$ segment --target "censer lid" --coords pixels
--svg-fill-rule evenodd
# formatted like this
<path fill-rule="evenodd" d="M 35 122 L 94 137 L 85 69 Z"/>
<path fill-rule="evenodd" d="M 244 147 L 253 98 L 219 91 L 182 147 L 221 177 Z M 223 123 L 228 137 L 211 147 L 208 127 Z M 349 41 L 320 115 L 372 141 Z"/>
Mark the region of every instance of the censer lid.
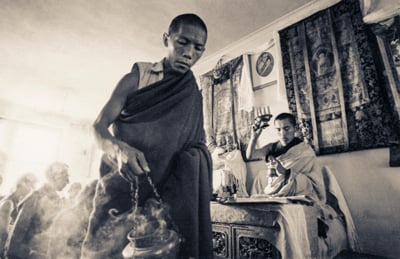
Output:
<path fill-rule="evenodd" d="M 134 238 L 136 239 L 131 241 L 125 248 L 122 253 L 124 258 L 143 258 L 150 257 L 154 258 L 159 256 L 163 258 L 167 255 L 169 255 L 168 258 L 175 257 L 178 247 L 180 241 L 178 235 L 175 231 L 171 230 L 165 230 L 162 234 L 154 233 L 151 240 L 149 236 Z"/>

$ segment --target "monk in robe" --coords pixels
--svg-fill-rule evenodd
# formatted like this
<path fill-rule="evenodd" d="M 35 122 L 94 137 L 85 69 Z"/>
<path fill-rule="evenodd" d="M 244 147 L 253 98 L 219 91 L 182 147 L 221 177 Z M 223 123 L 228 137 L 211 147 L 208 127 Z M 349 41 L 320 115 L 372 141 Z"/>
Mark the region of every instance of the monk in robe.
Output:
<path fill-rule="evenodd" d="M 94 124 L 95 136 L 104 154 L 100 168 L 100 178 L 94 200 L 94 206 L 89 223 L 88 231 L 82 249 L 82 258 L 119 258 L 122 249 L 128 242 L 126 235 L 131 229 L 127 228 L 122 237 L 125 243 L 113 245 L 113 250 L 101 255 L 97 253 L 102 248 L 102 241 L 96 238 L 96 233 L 110 218 L 109 210 L 122 214 L 132 208 L 132 194 L 136 181 L 139 183 L 139 206 L 144 204 L 147 199 L 154 196 L 153 189 L 147 178 L 149 176 L 161 196 L 163 202 L 169 205 L 173 222 L 182 238 L 179 253 L 179 258 L 212 258 L 212 237 L 210 217 L 210 202 L 212 195 L 212 183 L 211 179 L 212 169 L 210 155 L 205 143 L 202 108 L 202 97 L 194 76 L 190 69 L 204 53 L 207 36 L 207 28 L 203 21 L 195 14 L 182 14 L 172 20 L 167 33 L 163 34 L 163 42 L 168 54 L 162 61 L 154 63 L 142 62 L 135 63 L 131 72 L 124 76 L 118 84 Z M 103 240 L 107 243 L 111 240 Z"/>
<path fill-rule="evenodd" d="M 296 119 L 292 114 L 286 113 L 281 113 L 275 117 L 274 126 L 277 131 L 279 137 L 279 141 L 268 144 L 259 148 L 255 148 L 257 140 L 261 133 L 262 129 L 269 125 L 262 121 L 253 127 L 251 138 L 246 153 L 247 159 L 264 158 L 267 165 L 267 170 L 260 171 L 253 181 L 251 192 L 251 196 L 276 197 L 305 197 L 312 202 L 319 210 L 318 217 L 318 224 L 319 246 L 318 250 L 320 254 L 318 258 L 330 258 L 334 256 L 344 249 L 350 249 L 358 252 L 358 242 L 356 232 L 352 218 L 343 194 L 334 176 L 327 166 L 320 166 L 317 160 L 316 154 L 310 145 L 299 138 L 295 137 L 297 129 Z"/>
<path fill-rule="evenodd" d="M 267 126 L 266 122 L 260 122 L 265 124 L 253 128 L 249 144 L 246 151 L 247 159 L 264 158 L 267 165 L 267 170 L 259 173 L 254 180 L 251 189 L 251 195 L 264 194 L 274 196 L 278 196 L 311 195 L 312 191 L 312 185 L 307 179 L 303 179 L 307 173 L 311 171 L 314 165 L 315 153 L 311 146 L 304 142 L 299 138 L 295 137 L 296 129 L 296 121 L 294 116 L 288 113 L 282 113 L 275 118 L 274 125 L 279 137 L 279 141 L 270 143 L 260 148 L 256 148 L 256 143 L 262 131 L 263 127 Z"/>

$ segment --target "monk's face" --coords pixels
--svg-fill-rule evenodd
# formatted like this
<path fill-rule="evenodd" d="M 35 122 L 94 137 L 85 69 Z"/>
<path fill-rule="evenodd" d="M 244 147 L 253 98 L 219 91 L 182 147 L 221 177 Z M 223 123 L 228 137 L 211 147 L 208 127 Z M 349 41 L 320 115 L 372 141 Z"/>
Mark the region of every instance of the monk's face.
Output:
<path fill-rule="evenodd" d="M 288 144 L 295 138 L 295 134 L 296 130 L 295 125 L 292 124 L 289 119 L 285 119 L 281 120 L 276 120 L 274 124 L 275 128 L 276 129 L 279 136 L 279 140 L 282 146 L 286 146 Z"/>
<path fill-rule="evenodd" d="M 188 24 L 181 24 L 178 29 L 170 34 L 164 34 L 163 41 L 164 39 L 164 45 L 168 48 L 167 61 L 168 63 L 173 70 L 180 73 L 184 73 L 188 71 L 200 58 L 205 50 L 205 46 L 207 38 L 207 33 L 200 26 Z"/>

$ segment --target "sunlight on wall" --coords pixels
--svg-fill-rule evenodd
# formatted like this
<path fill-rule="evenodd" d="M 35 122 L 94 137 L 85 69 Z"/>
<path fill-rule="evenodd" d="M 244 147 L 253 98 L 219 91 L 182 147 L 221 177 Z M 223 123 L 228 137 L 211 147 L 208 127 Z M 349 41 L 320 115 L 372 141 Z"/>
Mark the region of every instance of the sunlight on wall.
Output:
<path fill-rule="evenodd" d="M 31 172 L 37 175 L 39 183 L 44 181 L 44 171 L 47 165 L 52 161 L 56 160 L 58 154 L 60 141 L 61 131 L 60 129 L 39 126 L 31 124 L 16 122 L 3 122 L 0 130 L 1 139 L 8 139 L 8 142 L 1 146 L 6 149 L 1 151 L 6 154 L 6 160 L 3 171 L 4 182 L 2 188 L 1 187 L 2 192 L 6 192 L 13 188 L 16 179 L 26 172 Z"/>
<path fill-rule="evenodd" d="M 0 173 L 3 177 L 4 181 L 0 188 L 0 195 L 6 194 L 13 190 L 16 180 L 23 174 L 29 172 L 36 174 L 39 181 L 37 187 L 41 186 L 45 179 L 44 174 L 45 170 L 50 163 L 54 161 L 66 162 L 69 166 L 70 182 L 78 182 L 85 184 L 97 175 L 99 160 L 94 143 L 94 140 L 90 133 L 90 126 L 86 124 L 78 124 L 66 123 L 55 126 L 46 125 L 38 123 L 24 122 L 15 120 L 3 119 L 0 116 Z"/>

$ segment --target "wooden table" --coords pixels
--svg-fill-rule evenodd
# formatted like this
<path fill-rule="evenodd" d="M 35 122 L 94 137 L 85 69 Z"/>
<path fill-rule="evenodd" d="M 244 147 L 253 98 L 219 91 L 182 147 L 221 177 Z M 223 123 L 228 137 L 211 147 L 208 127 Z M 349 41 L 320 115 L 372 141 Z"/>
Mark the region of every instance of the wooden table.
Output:
<path fill-rule="evenodd" d="M 277 204 L 273 203 L 259 204 L 223 204 L 216 202 L 211 202 L 211 215 L 213 234 L 214 252 L 215 258 L 307 258 L 316 258 L 318 248 L 317 209 L 313 206 L 298 204 Z"/>

